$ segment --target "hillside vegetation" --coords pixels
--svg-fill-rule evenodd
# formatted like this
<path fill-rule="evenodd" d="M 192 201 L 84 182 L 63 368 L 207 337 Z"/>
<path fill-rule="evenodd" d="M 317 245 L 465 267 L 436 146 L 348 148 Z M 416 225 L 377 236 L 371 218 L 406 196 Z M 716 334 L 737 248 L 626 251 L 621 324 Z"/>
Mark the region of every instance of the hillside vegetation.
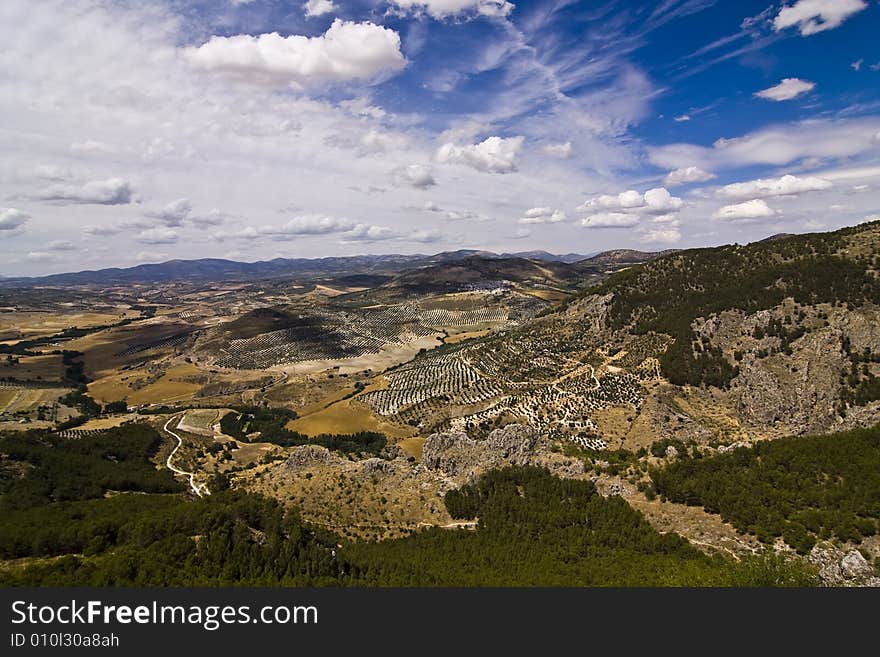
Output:
<path fill-rule="evenodd" d="M 0 558 L 23 560 L 0 564 L 0 584 L 7 586 L 216 586 L 231 585 L 343 586 L 562 585 L 802 585 L 815 583 L 810 571 L 794 563 L 769 556 L 736 562 L 724 557 L 703 555 L 676 534 L 660 534 L 621 498 L 601 498 L 590 481 L 559 480 L 544 469 L 521 467 L 494 471 L 445 499 L 451 512 L 458 517 L 480 517 L 477 531 L 426 530 L 402 539 L 374 543 L 350 542 L 339 547 L 340 538 L 303 522 L 296 511 L 286 511 L 279 501 L 222 487 L 222 481 L 212 482 L 212 495 L 196 500 L 183 495 L 118 493 L 96 499 L 89 490 L 65 497 L 47 496 L 39 500 L 17 482 L 58 480 L 60 476 L 47 460 L 19 452 L 3 461 L 6 466 L 27 463 L 29 472 L 8 468 L 0 500 Z M 128 425 L 112 432 L 113 439 L 132 442 L 153 429 Z M 145 463 L 152 446 L 144 442 L 138 451 L 133 443 L 126 461 Z M 133 484 L 127 490 L 151 487 Z M 155 474 L 168 479 L 167 470 Z M 102 484 L 119 486 L 118 480 Z"/>
<path fill-rule="evenodd" d="M 836 538 L 842 541 L 858 542 L 877 533 L 880 519 L 880 425 L 873 428 L 823 436 L 794 437 L 759 443 L 752 448 L 741 448 L 709 458 L 684 458 L 650 474 L 659 493 L 674 502 L 703 506 L 709 512 L 719 514 L 741 531 L 754 534 L 765 543 L 781 536 L 788 544 L 802 553 L 808 553 L 818 539 Z"/>
<path fill-rule="evenodd" d="M 868 302 L 880 305 L 880 258 L 874 246 L 880 229 L 880 221 L 831 233 L 811 234 L 755 243 L 745 246 L 735 245 L 677 252 L 612 275 L 604 282 L 590 289 L 589 294 L 613 294 L 609 315 L 611 329 L 626 329 L 635 334 L 666 333 L 676 340 L 660 358 L 663 373 L 672 383 L 726 387 L 738 372 L 736 366 L 725 358 L 718 348 L 701 340 L 694 334 L 692 323 L 733 308 L 748 313 L 773 308 L 789 297 L 802 306 L 813 306 L 819 303 L 861 305 Z M 857 248 L 861 242 L 867 242 L 870 248 Z"/>

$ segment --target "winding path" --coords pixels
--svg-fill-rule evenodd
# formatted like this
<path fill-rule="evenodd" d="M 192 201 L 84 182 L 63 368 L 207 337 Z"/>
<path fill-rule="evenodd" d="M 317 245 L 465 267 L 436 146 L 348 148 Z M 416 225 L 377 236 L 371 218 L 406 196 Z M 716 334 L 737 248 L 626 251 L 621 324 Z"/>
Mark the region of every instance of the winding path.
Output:
<path fill-rule="evenodd" d="M 210 492 L 205 484 L 197 485 L 194 481 L 194 473 L 183 471 L 172 464 L 172 459 L 178 450 L 182 445 L 182 438 L 176 433 L 170 430 L 169 426 L 175 419 L 179 420 L 181 416 L 174 416 L 167 421 L 163 427 L 164 431 L 176 438 L 178 443 L 171 452 L 166 460 L 166 466 L 175 473 L 187 477 L 189 482 L 190 487 L 195 494 L 199 497 L 206 495 L 210 495 Z"/>

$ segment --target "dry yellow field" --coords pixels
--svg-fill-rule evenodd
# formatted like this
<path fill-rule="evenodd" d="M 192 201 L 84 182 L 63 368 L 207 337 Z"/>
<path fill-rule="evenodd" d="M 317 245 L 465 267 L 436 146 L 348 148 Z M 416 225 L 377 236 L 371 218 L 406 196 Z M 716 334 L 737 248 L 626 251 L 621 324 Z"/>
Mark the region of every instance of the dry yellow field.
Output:
<path fill-rule="evenodd" d="M 8 412 L 25 411 L 37 408 L 42 405 L 50 405 L 56 402 L 58 398 L 69 392 L 69 389 L 59 388 L 28 389 L 24 388 L 0 388 L 0 412 Z"/>
<path fill-rule="evenodd" d="M 71 327 L 86 328 L 114 323 L 127 316 L 138 316 L 137 312 L 120 309 L 118 313 L 60 313 L 38 312 L 12 312 L 0 314 L 0 333 L 13 332 L 19 332 L 21 339 L 41 337 L 53 335 Z"/>
<path fill-rule="evenodd" d="M 380 417 L 363 405 L 351 400 L 343 400 L 330 406 L 291 421 L 287 424 L 288 428 L 309 436 L 314 436 L 324 433 L 348 434 L 363 431 L 382 432 L 391 439 L 411 437 L 415 433 L 415 429 L 393 424 Z"/>
<path fill-rule="evenodd" d="M 100 402 L 105 403 L 125 399 L 130 405 L 157 404 L 188 400 L 201 388 L 202 384 L 183 380 L 187 378 L 202 374 L 195 365 L 186 363 L 171 367 L 163 376 L 156 381 L 136 390 L 129 387 L 130 381 L 145 377 L 128 373 L 116 374 L 99 379 L 88 385 L 90 395 Z M 121 380 L 130 377 L 127 381 Z"/>
<path fill-rule="evenodd" d="M 421 461 L 423 448 L 425 442 L 425 438 L 417 437 L 412 438 L 407 438 L 400 441 L 397 444 L 407 455 L 414 458 L 419 461 Z"/>
<path fill-rule="evenodd" d="M 445 344 L 455 344 L 470 339 L 483 337 L 491 333 L 491 329 L 484 329 L 486 330 L 466 331 L 455 333 L 451 333 L 449 337 L 445 339 Z"/>

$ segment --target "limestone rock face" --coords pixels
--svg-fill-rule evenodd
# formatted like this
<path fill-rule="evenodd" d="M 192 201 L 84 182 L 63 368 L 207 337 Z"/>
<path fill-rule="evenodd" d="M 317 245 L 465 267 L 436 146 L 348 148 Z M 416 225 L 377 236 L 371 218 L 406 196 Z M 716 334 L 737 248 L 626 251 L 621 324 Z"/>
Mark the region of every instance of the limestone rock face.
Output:
<path fill-rule="evenodd" d="M 425 467 L 431 470 L 440 470 L 453 475 L 478 466 L 483 450 L 478 447 L 479 443 L 471 439 L 464 433 L 437 433 L 428 436 L 423 446 L 422 463 Z"/>
<path fill-rule="evenodd" d="M 423 449 L 422 465 L 431 470 L 440 471 L 446 475 L 460 481 L 472 480 L 482 472 L 511 465 L 533 465 L 547 468 L 552 472 L 561 476 L 575 477 L 582 476 L 586 470 L 583 462 L 549 451 L 549 441 L 543 440 L 531 425 L 513 424 L 492 431 L 485 440 L 475 440 L 463 433 L 434 433 L 426 439 Z"/>
<path fill-rule="evenodd" d="M 344 461 L 324 447 L 317 445 L 305 445 L 294 448 L 285 462 L 285 467 L 290 470 L 296 470 L 303 469 L 320 465 L 335 465 L 340 464 Z"/>
<path fill-rule="evenodd" d="M 813 564 L 819 568 L 819 575 L 824 585 L 829 586 L 857 586 L 880 587 L 880 578 L 868 562 L 858 550 L 850 550 L 846 552 L 837 548 L 829 547 L 821 547 L 817 545 L 812 550 L 807 558 L 809 562 Z"/>

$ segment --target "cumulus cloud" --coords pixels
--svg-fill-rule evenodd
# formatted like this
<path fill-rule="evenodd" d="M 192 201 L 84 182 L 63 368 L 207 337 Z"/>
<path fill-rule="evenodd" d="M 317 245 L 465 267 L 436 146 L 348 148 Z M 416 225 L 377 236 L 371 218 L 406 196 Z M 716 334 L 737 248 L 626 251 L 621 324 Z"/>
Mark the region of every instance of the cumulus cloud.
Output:
<path fill-rule="evenodd" d="M 192 204 L 187 198 L 181 198 L 170 203 L 162 209 L 158 211 L 145 213 L 149 217 L 157 219 L 166 225 L 172 227 L 180 227 L 188 217 L 192 209 Z"/>
<path fill-rule="evenodd" d="M 587 228 L 626 228 L 636 226 L 639 222 L 639 217 L 634 214 L 615 212 L 606 212 L 602 213 L 598 213 L 585 217 L 580 221 L 580 225 Z"/>
<path fill-rule="evenodd" d="M 493 173 L 508 173 L 516 171 L 516 159 L 523 146 L 524 137 L 520 136 L 505 138 L 493 136 L 477 144 L 463 145 L 457 145 L 453 143 L 446 143 L 439 148 L 436 154 L 436 159 L 442 163 L 455 163 L 469 166 L 479 171 Z"/>
<path fill-rule="evenodd" d="M 816 87 L 815 83 L 797 78 L 785 78 L 779 84 L 755 93 L 755 96 L 762 98 L 779 102 L 793 99 L 810 91 Z"/>
<path fill-rule="evenodd" d="M 690 115 L 686 114 L 682 114 L 684 115 L 677 116 L 673 118 L 674 121 L 680 123 L 685 122 L 689 122 L 691 119 Z"/>
<path fill-rule="evenodd" d="M 765 201 L 761 199 L 754 199 L 742 203 L 724 206 L 713 214 L 713 218 L 726 221 L 746 221 L 775 216 L 777 213 L 767 205 Z"/>
<path fill-rule="evenodd" d="M 795 4 L 783 6 L 773 21 L 774 30 L 778 32 L 794 26 L 798 27 L 801 36 L 807 36 L 838 27 L 851 16 L 867 8 L 868 4 L 863 0 L 798 0 Z"/>
<path fill-rule="evenodd" d="M 202 46 L 187 49 L 186 53 L 193 66 L 203 70 L 227 74 L 244 79 L 302 87 L 316 82 L 341 81 L 373 78 L 384 72 L 398 71 L 407 64 L 400 49 L 401 41 L 397 32 L 369 22 L 357 23 L 336 19 L 323 35 L 314 37 L 295 35 L 283 37 L 277 33 L 268 33 L 255 36 L 244 34 L 228 37 L 214 36 Z"/>
<path fill-rule="evenodd" d="M 279 227 L 264 227 L 258 230 L 261 235 L 289 236 L 319 235 L 349 231 L 356 227 L 354 223 L 347 219 L 315 214 L 296 216 Z"/>
<path fill-rule="evenodd" d="M 173 244 L 177 242 L 179 238 L 178 232 L 171 228 L 164 228 L 160 227 L 140 231 L 137 235 L 135 239 L 139 242 L 146 244 L 156 245 L 163 244 Z"/>
<path fill-rule="evenodd" d="M 426 229 L 424 230 L 418 230 L 413 232 L 406 236 L 406 240 L 422 243 L 433 243 L 441 241 L 444 236 L 439 230 L 433 229 Z"/>
<path fill-rule="evenodd" d="M 568 142 L 549 144 L 545 145 L 542 149 L 544 153 L 550 156 L 565 159 L 571 157 L 573 150 L 571 142 L 567 141 Z"/>
<path fill-rule="evenodd" d="M 307 17 L 315 17 L 336 11 L 336 7 L 332 1 L 333 0 L 308 0 L 303 6 L 304 12 Z"/>
<path fill-rule="evenodd" d="M 718 190 L 718 196 L 728 198 L 765 198 L 781 196 L 792 196 L 803 193 L 830 189 L 834 185 L 830 181 L 816 177 L 799 177 L 791 175 L 786 175 L 777 179 L 760 179 L 726 185 Z"/>
<path fill-rule="evenodd" d="M 548 207 L 538 207 L 527 210 L 517 222 L 521 224 L 542 224 L 559 223 L 566 220 L 566 214 L 561 210 L 555 209 Z"/>
<path fill-rule="evenodd" d="M 397 238 L 401 235 L 396 231 L 388 227 L 361 223 L 356 225 L 350 230 L 344 233 L 343 238 L 348 241 L 383 241 Z"/>
<path fill-rule="evenodd" d="M 431 167 L 426 165 L 417 164 L 414 164 L 397 168 L 392 171 L 392 181 L 399 186 L 411 186 L 420 189 L 426 189 L 436 184 Z"/>
<path fill-rule="evenodd" d="M 466 14 L 499 17 L 507 16 L 515 8 L 514 4 L 505 0 L 390 0 L 391 3 L 404 10 L 426 13 L 435 19 L 439 19 Z"/>
<path fill-rule="evenodd" d="M 692 166 L 676 169 L 668 174 L 663 183 L 671 187 L 681 186 L 686 184 L 706 182 L 715 178 L 715 175 L 698 167 Z"/>
<path fill-rule="evenodd" d="M 31 216 L 27 213 L 15 208 L 4 208 L 0 210 L 0 231 L 9 231 L 17 229 L 24 225 Z"/>
<path fill-rule="evenodd" d="M 305 214 L 293 218 L 281 225 L 269 225 L 258 227 L 248 226 L 240 229 L 214 232 L 211 237 L 217 241 L 224 241 L 228 239 L 238 239 L 253 240 L 266 239 L 288 241 L 303 237 L 337 235 L 344 241 L 377 241 L 400 238 L 402 233 L 387 227 L 355 222 L 349 219 L 320 214 Z"/>
<path fill-rule="evenodd" d="M 579 207 L 579 211 L 586 212 L 598 210 L 618 210 L 636 213 L 643 212 L 651 214 L 663 214 L 680 210 L 683 206 L 682 199 L 671 195 L 665 187 L 650 189 L 643 194 L 633 190 L 627 190 L 616 195 L 602 195 L 589 200 Z"/>
<path fill-rule="evenodd" d="M 52 201 L 60 203 L 83 204 L 116 205 L 122 205 L 131 203 L 133 192 L 129 182 L 121 178 L 112 178 L 105 180 L 92 181 L 82 184 L 62 184 L 54 185 L 37 194 L 37 198 L 41 200 Z"/>

